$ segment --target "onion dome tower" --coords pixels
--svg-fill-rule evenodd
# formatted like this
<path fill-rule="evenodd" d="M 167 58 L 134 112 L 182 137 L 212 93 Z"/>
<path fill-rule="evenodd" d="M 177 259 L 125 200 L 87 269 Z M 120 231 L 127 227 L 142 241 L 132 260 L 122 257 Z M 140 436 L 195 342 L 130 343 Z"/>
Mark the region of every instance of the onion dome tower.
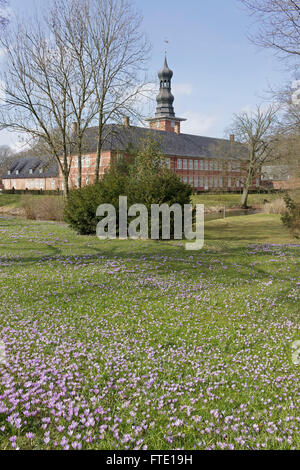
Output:
<path fill-rule="evenodd" d="M 175 114 L 173 105 L 174 101 L 174 97 L 171 92 L 171 83 L 173 75 L 173 71 L 169 68 L 166 56 L 163 67 L 158 73 L 158 77 L 160 82 L 160 88 L 159 93 L 156 99 L 157 103 L 155 117 L 147 120 L 150 124 L 150 128 L 160 130 L 178 133 L 179 135 L 180 131 L 180 122 L 187 120 L 185 119 L 176 117 Z"/>

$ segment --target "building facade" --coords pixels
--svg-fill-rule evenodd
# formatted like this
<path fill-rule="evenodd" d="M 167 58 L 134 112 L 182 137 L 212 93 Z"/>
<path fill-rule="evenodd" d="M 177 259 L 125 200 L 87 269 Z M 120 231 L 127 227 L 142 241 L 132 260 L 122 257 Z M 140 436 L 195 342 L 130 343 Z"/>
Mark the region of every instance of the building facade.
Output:
<path fill-rule="evenodd" d="M 128 117 L 124 117 L 123 125 L 111 124 L 105 126 L 105 137 L 101 155 L 101 161 L 99 173 L 101 177 L 110 166 L 113 158 L 126 158 L 128 146 L 137 147 L 146 139 L 151 139 L 157 142 L 166 158 L 168 167 L 176 173 L 187 183 L 194 187 L 195 191 L 236 191 L 241 190 L 243 182 L 247 157 L 247 151 L 244 146 L 235 141 L 232 135 L 229 140 L 206 137 L 181 133 L 181 123 L 186 120 L 176 116 L 173 108 L 174 98 L 171 91 L 171 85 L 173 74 L 165 59 L 163 67 L 158 74 L 160 86 L 155 116 L 148 119 L 149 128 L 131 126 Z M 17 190 L 62 191 L 64 187 L 64 180 L 57 162 L 50 162 L 40 158 L 22 158 L 14 163 L 3 178 L 4 190 Z M 95 179 L 96 158 L 97 150 L 97 128 L 88 128 L 86 136 L 86 150 L 81 160 L 82 164 L 82 186 L 92 184 Z M 69 162 L 70 167 L 69 188 L 75 188 L 79 186 L 78 171 L 78 158 L 75 152 Z M 253 189 L 261 184 L 260 175 L 253 182 Z"/>

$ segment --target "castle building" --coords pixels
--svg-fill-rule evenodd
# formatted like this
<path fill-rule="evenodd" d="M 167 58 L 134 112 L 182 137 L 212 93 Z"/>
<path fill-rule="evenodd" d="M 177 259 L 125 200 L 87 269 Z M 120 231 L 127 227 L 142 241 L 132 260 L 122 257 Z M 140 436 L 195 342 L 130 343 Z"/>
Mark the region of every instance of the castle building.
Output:
<path fill-rule="evenodd" d="M 169 68 L 166 57 L 163 67 L 158 74 L 160 85 L 155 116 L 147 120 L 150 128 L 131 126 L 129 119 L 125 115 L 123 125 L 111 124 L 105 126 L 105 138 L 101 153 L 100 176 L 104 174 L 110 166 L 113 158 L 126 158 L 126 151 L 129 146 L 137 148 L 146 137 L 158 142 L 167 160 L 168 167 L 175 172 L 187 183 L 194 187 L 195 191 L 237 191 L 241 189 L 244 173 L 245 162 L 247 158 L 247 149 L 235 140 L 233 134 L 229 140 L 187 134 L 181 133 L 181 123 L 187 119 L 175 116 L 174 105 L 174 97 L 171 92 L 173 71 Z M 9 170 L 3 177 L 4 190 L 38 190 L 42 191 L 63 190 L 64 186 L 63 178 L 58 163 L 53 161 L 47 162 L 41 158 L 21 158 L 14 162 Z M 85 153 L 82 157 L 82 186 L 94 183 L 95 176 L 97 145 L 97 128 L 87 128 Z M 75 188 L 79 186 L 78 175 L 78 158 L 75 151 L 70 163 L 69 186 Z M 261 183 L 259 175 L 253 182 L 253 189 Z"/>

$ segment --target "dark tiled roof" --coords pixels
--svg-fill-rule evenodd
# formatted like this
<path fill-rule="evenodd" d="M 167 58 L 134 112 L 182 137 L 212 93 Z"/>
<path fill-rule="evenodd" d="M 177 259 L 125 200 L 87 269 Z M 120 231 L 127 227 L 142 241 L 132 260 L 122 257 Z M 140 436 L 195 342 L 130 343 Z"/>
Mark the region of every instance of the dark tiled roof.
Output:
<path fill-rule="evenodd" d="M 112 124 L 105 126 L 104 133 L 104 142 L 102 148 L 103 151 L 126 151 L 129 146 L 138 147 L 147 139 L 151 139 L 157 142 L 160 146 L 163 153 L 168 156 L 173 156 L 195 158 L 222 159 L 247 158 L 247 149 L 241 144 L 237 142 L 233 142 L 223 139 L 212 138 L 186 134 L 180 134 L 152 129 L 132 126 L 128 128 L 121 125 Z M 10 169 L 11 174 L 6 173 L 3 177 L 3 179 L 58 177 L 58 163 L 40 158 L 32 157 L 30 158 L 22 158 L 15 160 Z M 95 153 L 97 150 L 97 127 L 92 127 L 86 130 L 85 143 L 83 147 L 83 153 Z M 40 174 L 40 168 L 44 170 Z M 29 173 L 32 168 L 33 174 Z M 18 169 L 19 174 L 15 174 Z"/>
<path fill-rule="evenodd" d="M 12 179 L 37 178 L 58 177 L 58 165 L 56 161 L 51 160 L 46 160 L 34 157 L 26 158 L 28 157 L 24 157 L 19 159 L 15 160 L 9 169 L 10 173 L 6 172 L 2 179 Z M 29 171 L 32 170 L 32 173 Z M 42 170 L 42 172 L 39 171 Z"/>
<path fill-rule="evenodd" d="M 171 132 L 161 131 L 147 128 L 137 127 L 131 127 L 127 128 L 120 125 L 110 125 L 105 127 L 105 133 L 106 137 L 102 150 L 116 150 L 125 151 L 129 146 L 138 147 L 144 139 L 151 138 L 159 143 L 162 151 L 165 155 L 172 156 L 197 158 L 196 157 L 224 159 L 237 158 L 247 158 L 247 149 L 241 144 L 237 142 L 233 142 L 223 139 L 212 138 L 186 134 L 178 134 Z M 97 148 L 97 128 L 89 128 L 86 135 L 86 139 L 88 143 L 85 147 L 85 152 L 96 152 Z"/>

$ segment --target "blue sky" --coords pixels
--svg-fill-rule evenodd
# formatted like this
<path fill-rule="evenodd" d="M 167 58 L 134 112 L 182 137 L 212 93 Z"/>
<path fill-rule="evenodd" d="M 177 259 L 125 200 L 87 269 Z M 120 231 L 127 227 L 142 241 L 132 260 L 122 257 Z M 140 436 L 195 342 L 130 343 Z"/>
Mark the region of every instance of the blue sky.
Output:
<path fill-rule="evenodd" d="M 168 38 L 168 63 L 174 72 L 173 85 L 173 93 L 175 97 L 175 111 L 178 116 L 188 118 L 187 122 L 182 124 L 182 132 L 218 137 L 224 137 L 225 130 L 230 125 L 233 114 L 253 107 L 262 101 L 269 84 L 276 85 L 287 81 L 290 77 L 284 72 L 282 63 L 277 60 L 271 51 L 261 50 L 251 44 L 247 38 L 247 33 L 255 30 L 256 26 L 237 0 L 135 0 L 135 4 L 144 17 L 143 27 L 153 47 L 148 72 L 150 77 L 156 77 L 156 72 L 162 66 L 165 46 L 164 39 Z M 10 0 L 12 10 L 29 14 L 37 6 L 42 5 L 48 0 Z M 16 136 L 0 131 L 0 144 L 16 144 Z"/>

